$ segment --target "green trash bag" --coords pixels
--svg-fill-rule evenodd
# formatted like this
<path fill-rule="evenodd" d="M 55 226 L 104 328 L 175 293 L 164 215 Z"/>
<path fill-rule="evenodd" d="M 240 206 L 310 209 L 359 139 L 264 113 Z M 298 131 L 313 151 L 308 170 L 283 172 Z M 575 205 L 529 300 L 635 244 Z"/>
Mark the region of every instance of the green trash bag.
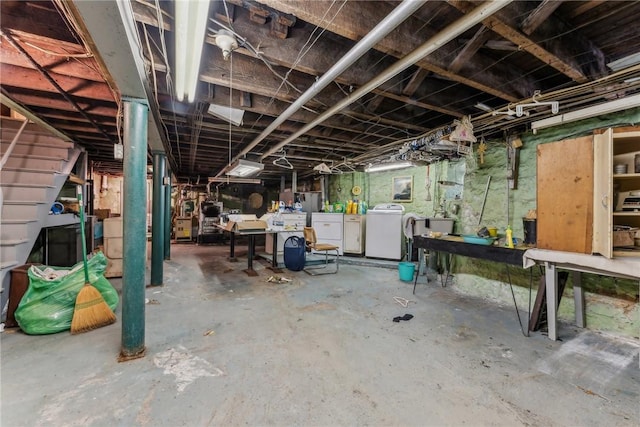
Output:
<path fill-rule="evenodd" d="M 85 283 L 83 262 L 81 262 L 70 268 L 39 266 L 31 266 L 28 271 L 29 281 L 29 286 L 14 314 L 21 329 L 28 334 L 35 335 L 56 333 L 70 329 L 77 295 Z M 102 295 L 105 301 L 111 309 L 114 311 L 119 301 L 118 293 L 104 276 L 107 260 L 102 252 L 97 252 L 88 262 L 89 281 Z"/>

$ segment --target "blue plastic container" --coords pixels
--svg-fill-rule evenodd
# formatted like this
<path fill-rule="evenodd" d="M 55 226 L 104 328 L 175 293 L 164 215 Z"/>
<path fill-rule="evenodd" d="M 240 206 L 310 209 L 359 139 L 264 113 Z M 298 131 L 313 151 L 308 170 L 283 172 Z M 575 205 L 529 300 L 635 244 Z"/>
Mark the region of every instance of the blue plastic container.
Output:
<path fill-rule="evenodd" d="M 400 262 L 398 266 L 399 274 L 399 278 L 401 281 L 410 282 L 413 280 L 415 269 L 415 264 L 411 262 Z"/>

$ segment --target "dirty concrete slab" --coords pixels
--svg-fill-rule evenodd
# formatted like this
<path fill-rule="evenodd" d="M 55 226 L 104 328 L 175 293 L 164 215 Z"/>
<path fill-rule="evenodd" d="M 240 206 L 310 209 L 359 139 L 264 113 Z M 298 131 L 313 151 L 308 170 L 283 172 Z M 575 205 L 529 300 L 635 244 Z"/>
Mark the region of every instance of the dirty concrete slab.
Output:
<path fill-rule="evenodd" d="M 341 265 L 339 274 L 313 277 L 301 272 L 282 272 L 291 282 L 267 282 L 274 274 L 260 262 L 253 263 L 260 276 L 249 277 L 241 271 L 246 267 L 246 253 L 238 249 L 239 262 L 229 263 L 225 246 L 173 245 L 171 260 L 164 263 L 165 286 L 146 289 L 146 357 L 118 364 L 121 323 L 76 336 L 65 333 L 36 337 L 10 331 L 1 334 L 2 426 L 139 425 L 143 426 L 272 425 L 558 425 L 637 425 L 640 378 L 638 374 L 638 342 L 598 334 L 563 325 L 563 342 L 552 342 L 540 333 L 523 337 L 513 309 L 462 295 L 433 283 L 420 285 L 412 296 L 412 283 L 399 282 L 397 270 L 360 265 Z M 413 314 L 410 321 L 392 322 L 393 317 Z M 405 309 L 393 299 L 398 296 L 410 301 Z M 113 285 L 120 290 L 123 281 L 113 278 Z"/>

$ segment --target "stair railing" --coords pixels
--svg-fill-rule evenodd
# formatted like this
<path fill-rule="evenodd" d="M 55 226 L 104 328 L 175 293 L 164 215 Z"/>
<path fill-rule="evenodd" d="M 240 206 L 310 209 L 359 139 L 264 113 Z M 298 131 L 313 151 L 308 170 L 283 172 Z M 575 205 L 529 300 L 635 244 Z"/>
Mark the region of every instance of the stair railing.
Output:
<path fill-rule="evenodd" d="M 6 163 L 23 131 L 28 123 L 28 120 L 25 120 L 20 128 L 14 137 L 10 145 L 5 153 L 3 154 L 2 159 L 0 163 L 0 170 L 3 170 L 2 169 Z"/>
<path fill-rule="evenodd" d="M 25 128 L 28 123 L 28 120 L 25 120 L 20 128 L 14 137 L 10 145 L 5 153 L 4 153 L 0 162 L 0 171 L 2 170 L 15 146 L 21 134 Z M 4 200 L 3 197 L 3 192 L 0 186 L 0 210 L 3 205 Z M 1 209 L 0 211 L 0 217 L 1 215 Z"/>

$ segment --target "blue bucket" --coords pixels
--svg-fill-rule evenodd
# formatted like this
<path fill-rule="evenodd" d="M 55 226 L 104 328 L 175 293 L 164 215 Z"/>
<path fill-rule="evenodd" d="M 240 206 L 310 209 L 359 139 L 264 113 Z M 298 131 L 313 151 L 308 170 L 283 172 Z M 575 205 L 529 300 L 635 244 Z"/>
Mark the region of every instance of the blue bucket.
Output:
<path fill-rule="evenodd" d="M 414 273 L 415 271 L 415 267 L 414 263 L 410 262 L 400 262 L 398 266 L 399 274 L 399 278 L 401 281 L 410 282 L 413 280 Z"/>

